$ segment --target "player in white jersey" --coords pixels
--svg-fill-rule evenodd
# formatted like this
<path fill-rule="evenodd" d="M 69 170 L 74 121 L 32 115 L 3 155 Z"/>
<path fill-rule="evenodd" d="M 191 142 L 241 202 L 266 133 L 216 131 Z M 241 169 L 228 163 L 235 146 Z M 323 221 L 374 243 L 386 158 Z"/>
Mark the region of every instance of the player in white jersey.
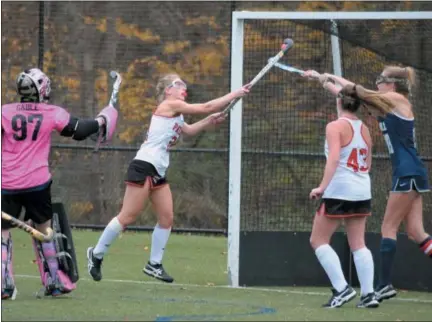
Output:
<path fill-rule="evenodd" d="M 249 92 L 248 85 L 219 98 L 202 104 L 189 104 L 184 101 L 187 95 L 187 86 L 177 74 L 168 74 L 160 79 L 157 85 L 157 95 L 158 105 L 152 117 L 146 140 L 141 146 L 134 159 L 129 166 L 126 177 L 126 189 L 121 211 L 116 217 L 112 219 L 103 232 L 96 246 L 88 248 L 87 253 L 89 273 L 96 282 L 102 279 L 101 266 L 103 258 L 112 243 L 126 226 L 132 224 L 137 218 L 143 209 L 146 201 L 150 198 L 154 210 L 158 217 L 158 221 L 152 235 L 150 258 L 143 270 L 145 274 L 169 283 L 173 282 L 173 278 L 167 273 L 162 265 L 164 250 L 168 240 L 173 222 L 173 203 L 171 191 L 166 178 L 166 172 L 169 166 L 169 149 L 176 144 L 182 133 L 190 136 L 195 135 L 206 129 L 210 126 L 224 121 L 225 117 L 221 112 L 233 99 L 244 96 Z M 209 114 L 215 113 L 191 125 L 184 122 L 183 115 Z"/>
<path fill-rule="evenodd" d="M 347 283 L 343 273 L 339 257 L 329 243 L 333 234 L 344 220 L 344 223 L 361 287 L 361 298 L 357 307 L 378 307 L 379 303 L 375 297 L 373 285 L 374 271 L 373 257 L 370 251 L 365 245 L 365 231 L 366 219 L 371 213 L 371 184 L 369 174 L 372 160 L 371 156 L 372 142 L 369 130 L 355 114 L 362 103 L 358 98 L 354 98 L 350 93 L 321 77 L 320 79 L 326 89 L 338 96 L 338 119 L 327 124 L 326 131 L 325 154 L 327 159 L 323 177 L 319 186 L 311 191 L 310 198 L 315 199 L 321 198 L 319 207 L 316 213 L 311 234 L 310 242 L 321 265 L 327 274 L 333 286 L 331 299 L 323 306 L 329 308 L 339 307 L 353 299 L 356 295 L 356 291 Z M 311 77 L 315 71 L 306 71 L 304 77 Z"/>

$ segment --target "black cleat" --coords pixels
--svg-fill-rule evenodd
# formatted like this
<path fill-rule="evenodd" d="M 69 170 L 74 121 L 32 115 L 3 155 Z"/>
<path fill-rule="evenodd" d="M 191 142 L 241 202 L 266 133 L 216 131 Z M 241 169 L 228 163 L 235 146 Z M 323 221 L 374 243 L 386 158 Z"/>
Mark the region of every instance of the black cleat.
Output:
<path fill-rule="evenodd" d="M 379 307 L 379 303 L 374 292 L 368 294 L 367 295 L 361 296 L 360 301 L 357 305 L 357 308 L 375 308 Z"/>
<path fill-rule="evenodd" d="M 382 302 L 383 300 L 392 298 L 396 296 L 397 294 L 397 292 L 395 288 L 390 284 L 383 286 L 376 287 L 378 288 L 375 290 L 375 294 L 376 298 L 379 302 Z"/>
<path fill-rule="evenodd" d="M 94 247 L 89 247 L 87 250 L 88 267 L 88 271 L 89 273 L 92 277 L 94 281 L 99 281 L 102 279 L 101 266 L 103 259 L 99 259 L 94 256 L 93 253 Z"/>
<path fill-rule="evenodd" d="M 172 283 L 174 280 L 165 270 L 162 265 L 163 264 L 151 264 L 149 261 L 146 266 L 143 268 L 143 272 L 147 275 L 168 283 Z"/>
<path fill-rule="evenodd" d="M 340 292 L 338 292 L 334 289 L 332 289 L 332 293 L 333 293 L 332 297 L 329 299 L 328 303 L 324 304 L 323 307 L 328 308 L 337 308 L 350 301 L 355 297 L 357 293 L 356 292 L 351 286 L 347 285 L 345 289 Z"/>

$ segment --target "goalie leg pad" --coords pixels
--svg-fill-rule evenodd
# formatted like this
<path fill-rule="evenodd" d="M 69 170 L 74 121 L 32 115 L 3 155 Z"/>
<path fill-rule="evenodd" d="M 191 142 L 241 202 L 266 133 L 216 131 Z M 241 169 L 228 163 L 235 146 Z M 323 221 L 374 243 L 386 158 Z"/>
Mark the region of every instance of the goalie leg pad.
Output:
<path fill-rule="evenodd" d="M 2 231 L 2 240 L 1 244 L 2 260 L 2 279 L 1 283 L 2 289 L 2 299 L 14 298 L 16 294 L 16 290 L 13 273 L 12 250 L 13 250 L 12 245 L 12 241 L 10 232 L 6 232 Z M 8 238 L 4 238 L 4 235 L 8 235 Z"/>
<path fill-rule="evenodd" d="M 72 283 L 76 283 L 79 279 L 79 275 L 77 262 L 73 239 L 72 234 L 68 220 L 67 216 L 62 203 L 53 203 L 53 219 L 52 223 L 54 232 L 57 233 L 55 239 L 56 247 L 58 251 L 60 268 L 70 279 Z"/>
<path fill-rule="evenodd" d="M 71 282 L 70 278 L 60 269 L 60 261 L 59 259 L 62 255 L 57 250 L 54 242 L 42 243 L 33 239 L 33 245 L 36 255 L 36 262 L 38 266 L 42 284 L 45 289 L 45 295 L 58 295 L 68 293 L 76 288 L 75 284 Z"/>
<path fill-rule="evenodd" d="M 53 214 L 52 225 L 55 235 L 53 241 L 46 243 L 42 243 L 33 239 L 33 244 L 36 255 L 36 260 L 40 274 L 42 283 L 45 288 L 45 295 L 51 295 L 56 296 L 73 291 L 76 287 L 76 283 L 79 279 L 75 252 L 70 228 L 63 207 L 59 209 L 58 204 L 53 204 Z"/>
<path fill-rule="evenodd" d="M 103 108 L 99 114 L 98 113 L 98 117 L 102 116 L 105 120 L 105 124 L 103 127 L 103 133 L 101 143 L 104 143 L 108 141 L 111 141 L 115 131 L 117 122 L 118 114 L 118 113 L 117 109 L 112 106 L 108 106 L 104 108 Z"/>

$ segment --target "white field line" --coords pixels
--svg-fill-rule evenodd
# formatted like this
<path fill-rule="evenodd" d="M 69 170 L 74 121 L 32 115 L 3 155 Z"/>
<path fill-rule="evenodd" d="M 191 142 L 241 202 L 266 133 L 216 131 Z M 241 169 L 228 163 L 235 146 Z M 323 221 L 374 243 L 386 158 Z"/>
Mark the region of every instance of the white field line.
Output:
<path fill-rule="evenodd" d="M 328 296 L 330 293 L 318 292 L 302 291 L 288 290 L 267 288 L 251 287 L 242 287 L 234 288 L 229 286 L 219 285 L 212 286 L 208 285 L 190 284 L 177 284 L 179 283 L 167 284 L 162 282 L 152 281 L 123 280 L 121 279 L 103 279 L 103 282 L 127 284 L 157 285 L 164 286 L 177 287 L 181 287 L 188 288 L 186 287 L 202 288 L 215 288 L 236 290 L 251 291 L 269 292 L 290 294 L 305 295 Z M 392 299 L 392 300 L 408 302 L 423 303 L 431 303 L 432 305 L 432 300 L 425 299 L 403 298 L 397 297 Z M 30 275 L 15 275 L 16 277 L 23 278 L 40 278 L 40 276 Z M 88 278 L 80 278 L 80 280 L 85 281 L 93 281 Z"/>

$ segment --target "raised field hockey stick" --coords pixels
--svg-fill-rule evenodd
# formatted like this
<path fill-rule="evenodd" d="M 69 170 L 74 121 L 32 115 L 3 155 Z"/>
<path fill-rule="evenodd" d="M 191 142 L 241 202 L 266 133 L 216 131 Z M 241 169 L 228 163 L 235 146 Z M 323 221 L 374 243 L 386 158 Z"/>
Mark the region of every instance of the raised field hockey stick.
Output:
<path fill-rule="evenodd" d="M 112 93 L 109 102 L 109 106 L 111 106 L 117 108 L 118 96 L 119 91 L 121 83 L 122 83 L 122 79 L 121 75 L 117 72 L 112 70 L 111 72 L 110 70 L 110 77 L 114 80 Z M 97 152 L 101 143 L 102 139 L 103 133 L 101 132 L 98 137 L 94 151 L 95 152 Z"/>
<path fill-rule="evenodd" d="M 113 89 L 109 103 L 110 106 L 117 107 L 118 95 L 121 83 L 122 83 L 122 79 L 120 74 L 118 72 L 114 71 L 110 71 L 110 77 L 114 79 Z"/>
<path fill-rule="evenodd" d="M 18 219 L 13 217 L 6 213 L 2 211 L 1 214 L 2 219 L 10 222 L 16 225 L 19 229 L 23 230 L 31 235 L 33 238 L 42 242 L 48 242 L 52 240 L 54 236 L 54 232 L 51 228 L 47 228 L 47 233 L 45 234 L 28 225 L 22 221 Z"/>
<path fill-rule="evenodd" d="M 281 47 L 281 49 L 276 56 L 272 57 L 264 68 L 257 74 L 253 80 L 249 83 L 250 85 L 249 89 L 253 87 L 273 66 L 277 63 L 294 44 L 293 40 L 289 38 L 285 39 Z M 236 98 L 227 106 L 223 112 L 226 116 L 230 111 L 236 104 L 241 98 Z"/>
<path fill-rule="evenodd" d="M 279 68 L 283 70 L 295 73 L 302 75 L 304 74 L 304 70 L 299 69 L 285 64 L 276 62 L 274 66 Z M 320 75 L 321 74 L 317 73 L 315 74 L 314 74 L 310 77 L 313 78 L 318 79 Z M 269 63 L 270 61 L 273 58 L 269 58 Z"/>

